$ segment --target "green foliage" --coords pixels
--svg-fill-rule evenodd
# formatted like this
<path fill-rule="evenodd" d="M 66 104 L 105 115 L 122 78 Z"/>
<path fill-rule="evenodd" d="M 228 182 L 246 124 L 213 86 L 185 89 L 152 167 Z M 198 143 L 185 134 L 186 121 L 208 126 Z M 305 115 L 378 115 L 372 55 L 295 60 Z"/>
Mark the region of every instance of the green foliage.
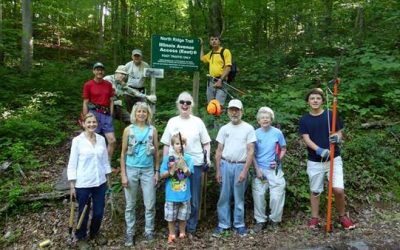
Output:
<path fill-rule="evenodd" d="M 348 184 L 353 188 L 349 190 L 369 190 L 375 193 L 380 193 L 382 198 L 391 199 L 394 197 L 400 201 L 399 189 L 400 169 L 399 159 L 400 155 L 398 150 L 400 126 L 396 126 L 380 131 L 360 131 L 356 134 L 350 134 L 346 140 L 345 146 L 343 152 L 346 167 L 346 176 Z M 354 192 L 348 192 L 353 196 L 357 196 Z M 356 197 L 360 199 L 362 197 Z"/>
<path fill-rule="evenodd" d="M 18 241 L 22 234 L 22 230 L 20 229 L 18 229 L 12 233 L 11 234 L 8 238 L 5 238 L 3 234 L 0 238 L 0 246 L 9 246 Z"/>
<path fill-rule="evenodd" d="M 260 106 L 269 106 L 275 111 L 276 117 L 275 123 L 281 127 L 287 139 L 289 151 L 283 162 L 287 179 L 287 207 L 308 210 L 308 181 L 305 171 L 305 147 L 299 141 L 297 120 L 307 109 L 304 97 L 306 91 L 316 86 L 327 90 L 327 82 L 333 78 L 336 62 L 340 59 L 338 75 L 343 81 L 339 86 L 338 108 L 346 123 L 347 140 L 343 147 L 343 154 L 345 161 L 347 193 L 353 199 L 364 199 L 359 190 L 369 193 L 382 193 L 389 197 L 399 197 L 399 126 L 394 126 L 383 130 L 363 131 L 357 130 L 360 122 L 372 120 L 397 121 L 399 115 L 400 95 L 399 77 L 400 73 L 398 31 L 400 16 L 398 1 L 391 0 L 377 1 L 353 1 L 346 3 L 331 1 L 223 1 L 224 24 L 223 45 L 231 50 L 240 70 L 234 85 L 248 94 L 242 96 L 233 90 L 229 91 L 231 95 L 242 100 L 245 108 L 244 120 L 256 126 L 255 115 Z M 0 202 L 9 202 L 13 206 L 21 195 L 31 192 L 43 192 L 50 189 L 46 184 L 35 187 L 21 186 L 21 172 L 39 171 L 46 166 L 42 154 L 66 141 L 77 127 L 75 123 L 82 106 L 81 94 L 83 82 L 92 77 L 91 66 L 94 60 L 102 60 L 107 66 L 107 73 L 112 73 L 112 67 L 130 60 L 130 50 L 135 46 L 143 49 L 146 61 L 150 61 L 150 38 L 152 34 L 174 34 L 184 36 L 205 36 L 210 1 L 192 1 L 192 8 L 187 10 L 187 1 L 125 1 L 126 5 L 114 9 L 113 1 L 106 3 L 111 15 L 105 15 L 105 30 L 104 45 L 92 42 L 99 40 L 100 20 L 99 7 L 89 1 L 43 1 L 33 1 L 35 12 L 33 23 L 35 32 L 34 67 L 29 76 L 21 76 L 17 68 L 20 60 L 19 46 L 21 25 L 19 14 L 20 4 L 16 1 L 4 1 L 0 47 L 3 57 L 0 63 L 0 74 L 2 78 L 0 101 L 0 163 L 7 161 L 12 162 L 12 170 L 0 177 Z M 155 124 L 161 136 L 169 118 L 176 115 L 175 99 L 180 92 L 192 90 L 192 75 L 186 72 L 165 71 L 165 79 L 157 80 L 157 108 Z M 213 118 L 206 113 L 205 82 L 206 67 L 202 65 L 198 109 L 197 114 L 208 124 L 213 124 Z M 220 125 L 229 121 L 225 114 L 217 120 Z M 209 132 L 212 138 L 216 138 L 217 130 L 212 128 Z M 117 192 L 122 187 L 115 184 Z M 333 102 L 330 94 L 329 105 Z M 33 206 L 40 208 L 40 203 Z"/>

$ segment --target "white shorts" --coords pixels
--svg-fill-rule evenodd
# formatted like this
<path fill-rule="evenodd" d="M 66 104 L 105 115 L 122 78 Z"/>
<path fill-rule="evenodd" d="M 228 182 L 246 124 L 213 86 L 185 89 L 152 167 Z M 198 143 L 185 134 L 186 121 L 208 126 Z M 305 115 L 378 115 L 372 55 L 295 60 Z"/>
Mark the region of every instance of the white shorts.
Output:
<path fill-rule="evenodd" d="M 322 193 L 324 189 L 324 175 L 326 175 L 329 180 L 329 175 L 330 161 L 325 162 L 321 162 L 307 161 L 307 173 L 309 178 L 310 184 L 310 188 L 311 192 L 318 193 Z M 343 164 L 341 156 L 337 156 L 334 160 L 333 182 L 332 187 L 344 189 L 343 170 Z"/>

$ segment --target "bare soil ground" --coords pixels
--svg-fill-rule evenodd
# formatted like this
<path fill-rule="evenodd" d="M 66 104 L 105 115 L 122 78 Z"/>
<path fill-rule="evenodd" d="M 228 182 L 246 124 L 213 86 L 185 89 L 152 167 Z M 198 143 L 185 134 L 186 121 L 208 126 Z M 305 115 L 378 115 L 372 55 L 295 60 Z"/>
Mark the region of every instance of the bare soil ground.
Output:
<path fill-rule="evenodd" d="M 232 232 L 220 238 L 211 237 L 212 231 L 216 224 L 216 216 L 214 211 L 208 219 L 201 221 L 198 233 L 193 237 L 178 241 L 175 245 L 168 245 L 166 238 L 167 234 L 166 225 L 162 217 L 162 204 L 158 203 L 156 226 L 156 239 L 152 242 L 146 242 L 142 234 L 144 220 L 142 208 L 138 209 L 138 220 L 136 240 L 136 249 L 200 249 L 204 248 L 221 249 L 234 249 L 238 248 L 253 249 L 390 249 L 400 249 L 400 207 L 380 208 L 370 206 L 359 210 L 359 213 L 351 217 L 357 223 L 357 228 L 351 231 L 344 231 L 337 222 L 333 222 L 333 231 L 327 235 L 322 228 L 316 231 L 311 231 L 306 227 L 307 217 L 299 213 L 293 218 L 286 218 L 280 227 L 276 228 L 267 227 L 263 232 L 255 234 L 250 230 L 250 234 L 244 237 L 240 237 Z M 68 230 L 69 207 L 68 199 L 62 201 L 49 203 L 39 212 L 21 214 L 12 217 L 6 218 L 3 227 L 3 238 L 15 239 L 4 245 L 2 249 L 39 249 L 39 243 L 47 239 L 51 241 L 50 249 L 67 249 Z M 124 220 L 123 215 L 124 203 L 122 194 L 118 194 L 115 200 L 118 214 L 111 220 L 109 206 L 107 209 L 102 227 L 102 231 L 108 239 L 108 245 L 101 247 L 97 246 L 92 242 L 93 249 L 129 249 L 124 247 Z M 250 229 L 253 225 L 249 222 Z"/>

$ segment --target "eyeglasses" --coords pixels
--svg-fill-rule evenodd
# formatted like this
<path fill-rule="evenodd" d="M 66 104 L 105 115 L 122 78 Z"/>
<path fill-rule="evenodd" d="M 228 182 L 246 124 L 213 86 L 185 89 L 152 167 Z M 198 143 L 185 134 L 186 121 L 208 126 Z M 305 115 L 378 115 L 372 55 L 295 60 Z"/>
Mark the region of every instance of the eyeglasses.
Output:
<path fill-rule="evenodd" d="M 190 105 L 193 103 L 190 101 L 185 101 L 181 100 L 178 102 L 182 105 L 187 104 L 185 105 Z"/>

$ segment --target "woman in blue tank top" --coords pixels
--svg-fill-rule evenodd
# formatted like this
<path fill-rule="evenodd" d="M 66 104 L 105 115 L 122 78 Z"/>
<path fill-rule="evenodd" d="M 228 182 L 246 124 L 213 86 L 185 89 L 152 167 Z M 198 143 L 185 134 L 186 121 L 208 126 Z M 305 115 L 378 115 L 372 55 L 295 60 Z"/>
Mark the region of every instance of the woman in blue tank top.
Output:
<path fill-rule="evenodd" d="M 152 117 L 152 112 L 150 106 L 144 102 L 138 102 L 133 106 L 131 114 L 131 125 L 125 128 L 122 139 L 121 162 L 121 181 L 124 188 L 126 203 L 125 215 L 126 227 L 126 232 L 125 245 L 130 246 L 134 245 L 135 228 L 136 220 L 136 216 L 135 212 L 136 208 L 137 192 L 140 184 L 143 194 L 143 198 L 145 209 L 145 236 L 147 240 L 152 240 L 154 232 L 155 206 L 156 199 L 155 194 L 156 187 L 159 177 L 158 137 L 156 128 L 150 124 Z"/>

